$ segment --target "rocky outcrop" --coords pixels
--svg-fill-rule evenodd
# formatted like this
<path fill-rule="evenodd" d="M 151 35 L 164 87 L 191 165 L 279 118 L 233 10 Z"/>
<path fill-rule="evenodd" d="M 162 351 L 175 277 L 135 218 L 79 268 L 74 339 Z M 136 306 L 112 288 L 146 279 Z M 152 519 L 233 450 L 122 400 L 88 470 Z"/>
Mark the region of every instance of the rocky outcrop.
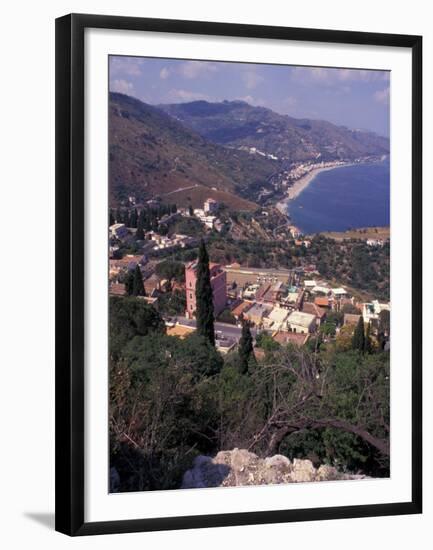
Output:
<path fill-rule="evenodd" d="M 293 462 L 283 455 L 276 455 L 263 459 L 246 450 L 237 448 L 231 451 L 220 451 L 215 457 L 203 456 L 196 457 L 193 467 L 184 474 L 182 488 L 203 488 L 223 486 L 236 486 L 259 485 L 321 481 L 348 480 L 355 479 L 365 479 L 366 476 L 340 473 L 334 466 L 322 465 L 318 468 L 314 467 L 313 463 L 309 460 L 294 459 Z"/>

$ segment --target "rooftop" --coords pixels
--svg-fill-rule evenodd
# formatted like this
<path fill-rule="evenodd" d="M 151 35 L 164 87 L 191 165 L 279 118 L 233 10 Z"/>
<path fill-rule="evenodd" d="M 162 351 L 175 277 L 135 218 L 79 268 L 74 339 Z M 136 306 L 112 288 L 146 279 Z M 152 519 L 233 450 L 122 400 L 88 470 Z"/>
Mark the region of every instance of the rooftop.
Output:
<path fill-rule="evenodd" d="M 307 313 L 298 311 L 294 311 L 289 315 L 288 319 L 288 323 L 306 327 L 308 328 L 315 319 L 315 315 L 314 315 Z"/>
<path fill-rule="evenodd" d="M 259 303 L 255 303 L 248 311 L 247 313 L 248 317 L 262 317 L 270 310 L 269 306 Z"/>
<path fill-rule="evenodd" d="M 323 307 L 329 307 L 329 299 L 326 297 L 319 296 L 314 299 L 314 303 L 318 306 Z"/>
<path fill-rule="evenodd" d="M 239 304 L 232 310 L 232 314 L 236 317 L 238 317 L 249 309 L 251 308 L 252 304 L 251 302 L 244 301 Z"/>
<path fill-rule="evenodd" d="M 285 331 L 280 331 L 276 333 L 271 337 L 281 345 L 285 345 L 291 343 L 300 346 L 304 345 L 307 341 L 310 335 L 306 334 L 296 333 Z"/>
<path fill-rule="evenodd" d="M 274 307 L 270 313 L 269 312 L 268 318 L 272 321 L 276 322 L 277 323 L 281 323 L 287 318 L 289 313 L 287 309 L 282 308 L 278 307 Z"/>
<path fill-rule="evenodd" d="M 314 315 L 320 319 L 326 314 L 326 310 L 311 302 L 304 302 L 303 306 L 302 311 L 309 314 Z"/>

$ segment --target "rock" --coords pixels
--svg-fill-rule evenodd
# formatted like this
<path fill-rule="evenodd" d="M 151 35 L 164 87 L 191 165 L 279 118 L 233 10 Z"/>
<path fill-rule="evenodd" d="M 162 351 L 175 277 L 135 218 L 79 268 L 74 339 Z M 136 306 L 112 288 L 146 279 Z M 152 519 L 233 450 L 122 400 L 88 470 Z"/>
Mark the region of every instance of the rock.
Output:
<path fill-rule="evenodd" d="M 193 467 L 184 474 L 182 488 L 201 488 L 225 486 L 269 485 L 274 484 L 340 480 L 359 479 L 366 479 L 366 476 L 353 475 L 340 473 L 336 468 L 328 465 L 321 465 L 317 470 L 310 460 L 294 459 L 293 463 L 286 457 L 282 455 L 276 455 L 263 459 L 245 449 L 235 449 L 231 451 L 220 451 L 215 457 L 203 456 L 198 456 L 194 461 Z"/>
<path fill-rule="evenodd" d="M 342 474 L 339 473 L 334 467 L 327 465 L 322 465 L 317 469 L 315 481 L 330 481 L 340 479 L 342 479 Z"/>
<path fill-rule="evenodd" d="M 316 474 L 316 470 L 310 460 L 294 459 L 293 464 L 293 468 L 291 476 L 293 482 L 310 482 L 315 480 Z"/>

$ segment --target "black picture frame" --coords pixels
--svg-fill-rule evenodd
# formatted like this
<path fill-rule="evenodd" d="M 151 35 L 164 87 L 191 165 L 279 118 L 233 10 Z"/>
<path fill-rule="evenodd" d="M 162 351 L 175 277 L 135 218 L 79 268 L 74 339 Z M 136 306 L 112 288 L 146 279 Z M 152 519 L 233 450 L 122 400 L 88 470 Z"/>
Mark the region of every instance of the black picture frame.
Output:
<path fill-rule="evenodd" d="M 56 19 L 56 301 L 56 482 L 55 486 L 56 530 L 71 536 L 148 531 L 351 518 L 422 513 L 422 367 L 421 363 L 422 337 L 422 80 L 422 37 L 418 36 L 203 22 L 77 14 L 72 14 Z M 412 53 L 412 333 L 412 497 L 410 501 L 397 503 L 251 512 L 210 515 L 167 517 L 86 523 L 84 492 L 85 467 L 84 458 L 84 327 L 84 248 L 85 236 L 84 213 L 85 200 L 84 185 L 84 32 L 86 28 L 96 28 L 288 40 L 410 48 Z"/>

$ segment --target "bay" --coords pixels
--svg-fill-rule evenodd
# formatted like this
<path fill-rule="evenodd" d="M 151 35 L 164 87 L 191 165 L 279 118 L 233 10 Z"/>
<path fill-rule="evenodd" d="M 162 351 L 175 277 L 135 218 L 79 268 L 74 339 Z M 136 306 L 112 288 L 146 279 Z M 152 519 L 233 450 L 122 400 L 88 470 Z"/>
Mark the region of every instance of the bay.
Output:
<path fill-rule="evenodd" d="M 292 223 L 300 229 L 303 233 L 308 234 L 324 231 L 343 231 L 353 228 L 380 226 L 390 226 L 390 171 L 389 160 L 381 162 L 366 164 L 360 164 L 340 167 L 332 170 L 321 172 L 314 178 L 306 189 L 297 197 L 289 202 L 288 210 Z"/>

